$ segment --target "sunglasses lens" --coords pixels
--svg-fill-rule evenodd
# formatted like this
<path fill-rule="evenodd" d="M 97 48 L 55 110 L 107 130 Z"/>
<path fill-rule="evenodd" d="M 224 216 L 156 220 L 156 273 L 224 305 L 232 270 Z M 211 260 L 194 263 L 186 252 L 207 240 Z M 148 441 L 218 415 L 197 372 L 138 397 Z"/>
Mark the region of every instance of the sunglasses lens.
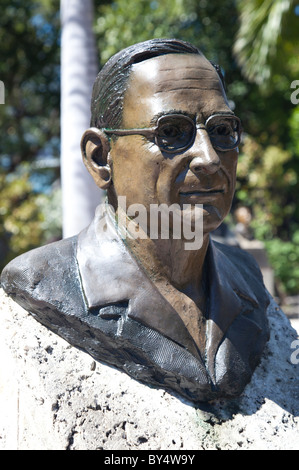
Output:
<path fill-rule="evenodd" d="M 159 147 L 163 151 L 170 153 L 180 152 L 190 145 L 194 136 L 195 130 L 195 126 L 192 120 L 190 119 L 178 116 L 165 116 L 167 117 L 160 118 L 157 131 L 156 142 Z"/>
<path fill-rule="evenodd" d="M 239 144 L 240 136 L 240 128 L 239 121 L 233 117 L 215 116 L 210 119 L 208 123 L 207 128 L 212 145 L 216 148 L 225 150 L 229 150 L 235 148 Z"/>
<path fill-rule="evenodd" d="M 178 153 L 183 151 L 191 145 L 195 137 L 196 127 L 192 119 L 182 116 L 177 115 L 173 116 L 167 116 L 160 118 L 156 136 L 156 143 L 162 151 L 169 153 Z M 224 151 L 234 149 L 239 145 L 240 139 L 240 124 L 239 120 L 232 116 L 212 116 L 207 122 L 206 126 L 212 145 L 217 149 Z"/>

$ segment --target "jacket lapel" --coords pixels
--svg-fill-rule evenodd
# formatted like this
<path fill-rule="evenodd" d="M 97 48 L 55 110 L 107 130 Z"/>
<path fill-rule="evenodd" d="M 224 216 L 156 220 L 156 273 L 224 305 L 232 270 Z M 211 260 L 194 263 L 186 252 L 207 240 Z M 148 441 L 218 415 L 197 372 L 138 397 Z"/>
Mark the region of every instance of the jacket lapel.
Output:
<path fill-rule="evenodd" d="M 195 357 L 199 358 L 199 353 L 190 334 L 178 314 L 160 293 L 135 260 L 118 235 L 114 222 L 107 214 L 104 208 L 100 205 L 96 212 L 96 217 L 89 227 L 79 234 L 78 240 L 77 257 L 82 285 L 89 311 L 99 311 L 101 318 L 109 318 L 109 310 L 114 317 L 116 310 L 121 311 L 117 307 L 127 305 L 126 311 L 122 317 L 127 316 L 159 332 L 163 335 L 187 348 Z"/>
<path fill-rule="evenodd" d="M 241 343 L 244 338 L 244 334 L 252 337 L 254 332 L 259 333 L 262 329 L 258 323 L 260 309 L 264 307 L 262 299 L 265 299 L 265 291 L 262 279 L 258 270 L 256 270 L 256 279 L 254 279 L 252 270 L 256 268 L 248 258 L 246 253 L 246 258 L 241 250 L 228 248 L 211 240 L 207 256 L 207 261 L 210 293 L 209 296 L 210 302 L 208 326 L 207 361 L 207 367 L 211 375 L 212 379 L 215 379 L 215 359 L 220 346 L 237 318 L 241 319 L 240 329 L 240 345 L 235 345 L 236 349 L 243 348 Z"/>

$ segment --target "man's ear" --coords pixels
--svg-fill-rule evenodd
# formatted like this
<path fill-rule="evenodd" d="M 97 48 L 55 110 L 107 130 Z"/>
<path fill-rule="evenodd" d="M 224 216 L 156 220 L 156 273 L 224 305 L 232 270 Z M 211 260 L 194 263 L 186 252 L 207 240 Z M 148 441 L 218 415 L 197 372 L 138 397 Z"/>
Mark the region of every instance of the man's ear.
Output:
<path fill-rule="evenodd" d="M 86 167 L 100 189 L 107 189 L 111 183 L 111 169 L 108 160 L 108 156 L 110 149 L 110 145 L 107 136 L 103 132 L 96 128 L 90 128 L 84 132 L 81 141 L 81 150 L 84 163 Z"/>

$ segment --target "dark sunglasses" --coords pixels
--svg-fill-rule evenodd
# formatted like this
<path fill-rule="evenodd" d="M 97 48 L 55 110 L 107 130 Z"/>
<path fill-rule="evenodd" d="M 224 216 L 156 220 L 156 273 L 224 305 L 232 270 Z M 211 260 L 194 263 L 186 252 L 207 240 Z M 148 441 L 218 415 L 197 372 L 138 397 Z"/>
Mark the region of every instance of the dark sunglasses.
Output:
<path fill-rule="evenodd" d="M 109 135 L 125 136 L 132 135 L 141 135 L 154 142 L 163 152 L 170 153 L 180 153 L 193 145 L 196 135 L 197 129 L 205 129 L 214 148 L 221 151 L 229 151 L 234 149 L 239 146 L 241 135 L 241 122 L 239 118 L 233 115 L 217 114 L 210 116 L 207 120 L 204 125 L 198 124 L 191 118 L 187 116 L 179 114 L 173 114 L 169 115 L 165 115 L 159 118 L 156 127 L 140 129 L 103 129 L 104 132 Z"/>

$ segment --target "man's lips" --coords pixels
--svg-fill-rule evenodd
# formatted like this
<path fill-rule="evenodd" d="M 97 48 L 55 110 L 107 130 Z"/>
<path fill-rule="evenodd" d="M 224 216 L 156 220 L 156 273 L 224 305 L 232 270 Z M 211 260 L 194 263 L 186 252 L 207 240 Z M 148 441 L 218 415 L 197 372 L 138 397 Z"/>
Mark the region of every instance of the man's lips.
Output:
<path fill-rule="evenodd" d="M 202 189 L 195 189 L 191 188 L 193 189 L 180 190 L 179 193 L 182 196 L 187 196 L 185 197 L 192 196 L 207 196 L 211 195 L 222 194 L 224 193 L 224 189 L 222 188 Z"/>

